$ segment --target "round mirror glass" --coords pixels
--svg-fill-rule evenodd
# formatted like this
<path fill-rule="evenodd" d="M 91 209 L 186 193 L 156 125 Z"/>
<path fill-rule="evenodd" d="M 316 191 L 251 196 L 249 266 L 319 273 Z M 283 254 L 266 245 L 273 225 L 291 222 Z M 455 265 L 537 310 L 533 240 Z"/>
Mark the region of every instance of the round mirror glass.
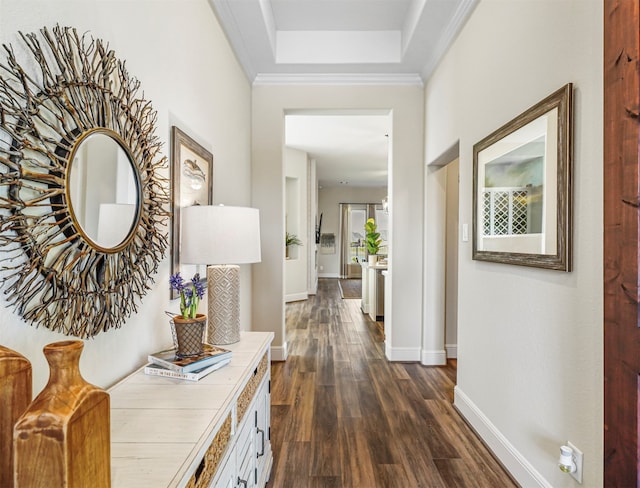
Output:
<path fill-rule="evenodd" d="M 124 149 L 114 132 L 100 130 L 80 138 L 75 146 L 67 180 L 67 189 L 71 214 L 85 236 L 98 247 L 107 250 L 117 248 L 128 239 L 135 227 L 139 211 L 139 182 L 136 170 L 128 152 Z"/>

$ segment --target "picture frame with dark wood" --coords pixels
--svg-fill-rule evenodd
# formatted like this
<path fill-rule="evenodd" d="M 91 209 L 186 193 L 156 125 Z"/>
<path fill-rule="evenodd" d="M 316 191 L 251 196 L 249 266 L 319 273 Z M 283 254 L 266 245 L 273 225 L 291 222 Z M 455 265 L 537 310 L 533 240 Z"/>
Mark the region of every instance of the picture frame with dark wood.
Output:
<path fill-rule="evenodd" d="M 473 259 L 477 260 L 566 271 L 572 271 L 572 187 L 573 85 L 568 83 L 477 143 L 473 147 Z"/>
<path fill-rule="evenodd" d="M 198 270 L 198 265 L 185 265 L 180 263 L 180 249 L 181 229 L 180 224 L 181 208 L 193 205 L 211 205 L 213 201 L 213 154 L 175 125 L 171 128 L 171 178 L 172 200 L 172 229 L 171 252 L 171 275 L 180 272 L 185 280 L 190 280 Z M 171 289 L 171 299 L 179 297 L 176 291 Z M 203 272 L 201 281 L 206 284 L 206 277 Z"/>

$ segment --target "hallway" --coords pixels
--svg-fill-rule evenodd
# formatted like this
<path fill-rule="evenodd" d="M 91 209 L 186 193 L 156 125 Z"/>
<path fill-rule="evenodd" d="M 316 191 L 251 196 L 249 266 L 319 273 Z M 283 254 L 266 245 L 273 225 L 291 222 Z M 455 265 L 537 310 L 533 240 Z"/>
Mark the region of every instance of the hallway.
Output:
<path fill-rule="evenodd" d="M 456 375 L 455 360 L 446 367 L 425 367 L 415 363 L 388 363 L 384 357 L 381 328 L 360 312 L 358 299 L 341 299 L 337 279 L 320 279 L 317 294 L 304 301 L 288 303 L 286 307 L 286 328 L 289 356 L 288 361 L 272 363 L 271 413 L 272 417 L 271 440 L 275 458 L 269 488 L 354 487 L 497 488 L 516 486 L 451 405 Z"/>

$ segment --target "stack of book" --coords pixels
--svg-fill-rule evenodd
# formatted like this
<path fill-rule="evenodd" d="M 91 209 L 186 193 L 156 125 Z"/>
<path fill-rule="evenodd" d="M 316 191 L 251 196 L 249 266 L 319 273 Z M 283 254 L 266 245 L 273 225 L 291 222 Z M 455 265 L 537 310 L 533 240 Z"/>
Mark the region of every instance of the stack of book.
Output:
<path fill-rule="evenodd" d="M 230 362 L 232 356 L 232 352 L 214 345 L 204 344 L 204 349 L 202 353 L 195 356 L 184 358 L 176 357 L 176 349 L 170 349 L 151 354 L 147 357 L 149 362 L 144 369 L 145 374 L 175 378 L 193 381 L 197 381 L 212 372 L 222 367 Z"/>

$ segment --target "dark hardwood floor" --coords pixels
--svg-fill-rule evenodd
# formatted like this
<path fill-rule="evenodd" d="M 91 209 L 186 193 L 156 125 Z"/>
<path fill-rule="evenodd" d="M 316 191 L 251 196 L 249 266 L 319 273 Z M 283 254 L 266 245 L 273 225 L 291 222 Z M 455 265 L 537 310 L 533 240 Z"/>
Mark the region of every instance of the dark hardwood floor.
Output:
<path fill-rule="evenodd" d="M 271 413 L 272 417 L 271 438 L 275 461 L 268 488 L 355 487 L 425 487 L 432 488 L 451 487 L 496 488 L 517 487 L 452 406 L 453 390 L 456 379 L 456 363 L 452 360 L 447 367 L 426 367 L 416 363 L 390 363 L 384 358 L 382 329 L 359 310 L 360 300 L 341 299 L 337 280 L 321 279 L 317 295 L 305 301 L 289 303 L 286 307 L 286 325 L 289 356 L 287 361 L 272 363 Z"/>

